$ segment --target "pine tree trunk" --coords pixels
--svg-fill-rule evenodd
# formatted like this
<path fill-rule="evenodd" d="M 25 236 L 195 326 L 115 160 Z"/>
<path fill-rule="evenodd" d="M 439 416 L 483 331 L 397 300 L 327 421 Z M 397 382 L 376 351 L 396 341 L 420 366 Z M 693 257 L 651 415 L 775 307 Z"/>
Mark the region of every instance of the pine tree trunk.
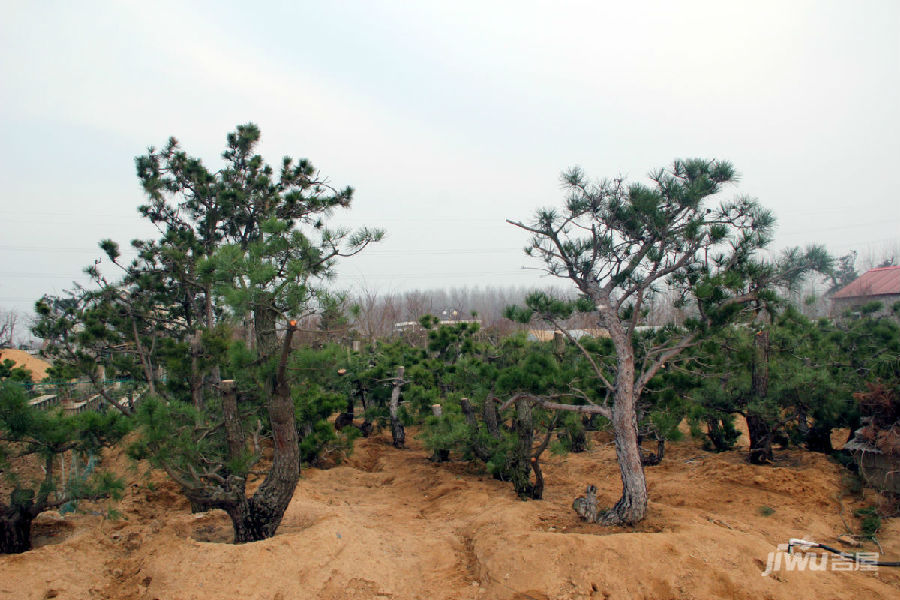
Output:
<path fill-rule="evenodd" d="M 0 505 L 0 554 L 16 554 L 28 551 L 32 548 L 31 541 L 31 528 L 33 517 L 30 511 L 17 508 Z"/>
<path fill-rule="evenodd" d="M 706 418 L 707 430 L 707 436 L 715 451 L 720 452 L 728 451 L 733 448 L 734 443 L 726 433 L 734 428 L 726 425 L 725 422 L 717 418 Z"/>
<path fill-rule="evenodd" d="M 436 448 L 430 460 L 433 462 L 448 462 L 450 459 L 450 450 L 447 448 Z M 442 417 L 443 413 L 442 406 L 439 404 L 434 404 L 432 407 L 433 416 L 438 419 Z"/>
<path fill-rule="evenodd" d="M 832 429 L 829 427 L 819 426 L 815 423 L 809 430 L 806 439 L 807 450 L 829 454 L 833 453 L 834 449 L 831 442 L 831 437 Z"/>
<path fill-rule="evenodd" d="M 362 386 L 361 382 L 357 381 L 357 394 L 359 395 L 360 401 L 364 414 L 363 423 L 357 427 L 363 436 L 368 438 L 372 431 L 373 427 L 368 414 L 368 400 L 366 396 L 366 389 Z"/>
<path fill-rule="evenodd" d="M 247 498 L 239 503 L 227 508 L 226 511 L 231 519 L 234 532 L 233 544 L 239 544 L 253 542 L 270 538 L 274 535 L 283 517 L 283 510 L 279 511 L 277 507 L 268 502 L 261 502 L 257 499 L 258 493 L 251 498 Z"/>
<path fill-rule="evenodd" d="M 664 457 L 665 449 L 665 439 L 657 439 L 657 450 L 655 453 L 651 452 L 645 454 L 642 449 L 642 464 L 645 466 L 654 466 L 660 464 Z"/>
<path fill-rule="evenodd" d="M 530 479 L 532 468 L 533 431 L 532 404 L 527 400 L 519 400 L 516 404 L 516 429 L 517 441 L 511 462 L 511 466 L 509 475 L 518 496 L 524 500 L 533 498 L 534 488 Z"/>
<path fill-rule="evenodd" d="M 638 441 L 636 414 L 634 407 L 635 401 L 629 388 L 628 392 L 617 390 L 613 414 L 613 422 L 615 434 L 615 447 L 623 488 L 622 496 L 612 509 L 600 517 L 602 523 L 611 525 L 639 523 L 646 515 L 648 500 L 647 486 Z M 631 387 L 629 384 L 621 387 Z"/>
<path fill-rule="evenodd" d="M 227 443 L 230 459 L 240 459 L 246 448 L 246 441 L 244 435 L 237 404 L 237 392 L 234 380 L 225 380 L 220 383 L 220 388 L 222 392 L 223 417 Z"/>
<path fill-rule="evenodd" d="M 566 432 L 569 437 L 569 440 L 572 452 L 577 453 L 585 452 L 587 449 L 587 438 L 585 429 L 576 429 L 578 430 Z"/>
<path fill-rule="evenodd" d="M 279 314 L 273 306 L 263 305 L 257 307 L 253 314 L 253 328 L 255 336 L 255 341 L 258 354 L 262 357 L 269 358 L 277 355 L 279 347 L 276 330 L 276 324 Z"/>
<path fill-rule="evenodd" d="M 250 542 L 268 538 L 274 535 L 291 500 L 300 475 L 300 453 L 294 406 L 286 373 L 286 365 L 290 352 L 292 336 L 297 327 L 292 321 L 284 340 L 268 403 L 268 409 L 274 444 L 273 462 L 266 478 L 253 496 L 225 507 L 233 523 L 236 543 Z M 263 310 L 255 315 L 254 323 L 257 336 L 257 346 L 262 356 L 272 356 L 277 345 L 275 333 L 276 312 L 272 310 Z"/>
<path fill-rule="evenodd" d="M 481 438 L 481 430 L 475 414 L 474 408 L 467 398 L 462 398 L 460 402 L 460 406 L 466 420 L 467 426 L 469 430 L 468 441 L 468 446 L 473 455 L 480 460 L 486 463 L 490 461 L 491 454 Z M 486 398 L 485 402 L 493 401 L 489 398 Z"/>
<path fill-rule="evenodd" d="M 489 394 L 485 399 L 483 406 L 483 419 L 487 430 L 490 435 L 496 439 L 500 437 L 499 428 L 499 418 L 496 401 L 493 395 Z"/>
<path fill-rule="evenodd" d="M 749 453 L 749 459 L 752 464 L 771 464 L 774 460 L 774 455 L 772 447 L 773 433 L 767 422 L 763 419 L 757 416 L 746 416 L 750 444 Z"/>
<path fill-rule="evenodd" d="M 152 396 L 156 395 L 155 380 L 154 371 L 149 356 L 144 350 L 143 346 L 140 340 L 140 336 L 137 329 L 137 323 L 135 319 L 132 319 L 132 330 L 138 355 L 148 383 L 149 392 Z"/>
<path fill-rule="evenodd" d="M 534 457 L 532 464 L 532 469 L 535 475 L 535 482 L 532 488 L 531 497 L 536 500 L 541 500 L 543 496 L 544 484 L 544 480 L 539 460 L 539 457 Z"/>
<path fill-rule="evenodd" d="M 199 356 L 201 349 L 201 334 L 200 330 L 196 330 L 191 336 L 189 345 L 191 361 L 190 366 L 190 382 L 192 401 L 194 405 L 198 410 L 202 410 L 204 398 L 203 395 L 203 378 L 199 368 Z"/>
<path fill-rule="evenodd" d="M 623 486 L 622 498 L 607 513 L 598 516 L 601 523 L 610 525 L 631 524 L 638 522 L 646 516 L 648 501 L 647 487 L 638 440 L 636 401 L 634 394 L 634 356 L 631 343 L 614 313 L 604 318 L 616 349 L 617 359 L 617 368 L 612 421 L 614 430 L 616 454 Z M 606 311 L 612 310 L 607 306 Z"/>
<path fill-rule="evenodd" d="M 403 366 L 399 366 L 397 372 L 397 377 L 392 390 L 389 407 L 392 436 L 392 440 L 394 447 L 401 449 L 405 447 L 405 431 L 399 415 L 399 403 L 400 389 L 402 385 L 402 380 L 405 370 Z"/>
<path fill-rule="evenodd" d="M 769 425 L 761 416 L 755 415 L 746 416 L 750 442 L 749 459 L 752 464 L 771 464 L 774 459 L 772 444 L 774 433 Z M 755 335 L 754 344 L 754 357 L 752 370 L 751 395 L 758 400 L 766 398 L 768 394 L 768 384 L 769 338 L 767 330 L 761 330 Z"/>

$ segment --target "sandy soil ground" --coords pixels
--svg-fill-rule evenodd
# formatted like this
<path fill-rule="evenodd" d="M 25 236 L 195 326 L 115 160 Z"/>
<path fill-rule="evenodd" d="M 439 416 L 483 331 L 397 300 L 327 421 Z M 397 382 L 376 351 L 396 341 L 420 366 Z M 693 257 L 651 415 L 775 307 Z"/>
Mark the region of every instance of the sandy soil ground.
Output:
<path fill-rule="evenodd" d="M 0 557 L 0 600 L 71 599 L 197 600 L 201 599 L 332 600 L 369 599 L 505 600 L 669 598 L 828 599 L 900 597 L 900 569 L 882 568 L 876 572 L 780 572 L 762 577 L 768 553 L 794 536 L 835 544 L 835 536 L 846 531 L 841 516 L 856 527 L 851 511 L 874 498 L 848 495 L 842 484 L 843 471 L 823 456 L 799 451 L 782 452 L 775 468 L 746 465 L 744 453 L 708 454 L 692 441 L 671 445 L 663 464 L 647 469 L 651 500 L 649 518 L 634 529 L 606 529 L 580 523 L 569 506 L 588 482 L 598 485 L 602 501 L 611 506 L 621 489 L 610 438 L 600 435 L 588 453 L 548 458 L 544 467 L 548 487 L 544 501 L 520 502 L 509 486 L 464 463 L 433 464 L 415 440 L 411 450 L 393 450 L 385 436 L 360 441 L 347 464 L 328 470 L 306 469 L 278 534 L 270 540 L 239 546 L 227 544 L 231 536 L 229 519 L 219 511 L 192 515 L 174 486 L 157 473 L 145 479 L 121 457 L 112 460 L 132 481 L 126 498 L 116 506 L 125 518 L 113 522 L 91 514 L 41 516 L 35 528 L 36 549 L 21 555 Z M 878 535 L 886 560 L 900 560 L 900 521 L 889 521 Z"/>
<path fill-rule="evenodd" d="M 32 374 L 32 379 L 36 382 L 46 378 L 46 371 L 51 365 L 42 359 L 31 355 L 24 351 L 15 349 L 4 349 L 0 351 L 0 361 L 8 359 L 13 360 L 16 364 L 16 366 L 20 366 L 30 370 Z"/>

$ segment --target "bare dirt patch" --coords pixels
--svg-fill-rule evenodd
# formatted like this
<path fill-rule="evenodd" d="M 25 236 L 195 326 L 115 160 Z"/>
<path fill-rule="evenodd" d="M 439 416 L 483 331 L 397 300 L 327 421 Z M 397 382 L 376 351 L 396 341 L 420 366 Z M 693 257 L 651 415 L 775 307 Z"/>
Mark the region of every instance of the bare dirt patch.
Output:
<path fill-rule="evenodd" d="M 306 469 L 277 536 L 269 540 L 237 547 L 223 542 L 231 539 L 230 522 L 222 511 L 193 514 L 175 487 L 157 472 L 146 478 L 127 467 L 120 455 L 111 461 L 132 479 L 126 498 L 117 506 L 124 518 L 113 523 L 91 514 L 66 515 L 66 526 L 46 530 L 58 538 L 22 555 L 0 557 L 0 599 L 82 598 L 186 600 L 215 599 L 452 599 L 783 598 L 894 597 L 900 595 L 900 575 L 888 567 L 876 572 L 783 572 L 774 577 L 760 577 L 769 552 L 793 536 L 831 542 L 844 530 L 839 509 L 843 502 L 846 515 L 872 498 L 841 497 L 841 469 L 821 455 L 791 451 L 774 467 L 750 466 L 742 453 L 708 454 L 692 442 L 671 445 L 663 464 L 647 469 L 651 498 L 650 517 L 635 528 L 606 529 L 581 523 L 570 508 L 572 500 L 589 482 L 598 486 L 601 501 L 611 505 L 619 496 L 618 470 L 609 438 L 600 435 L 588 453 L 548 457 L 544 468 L 547 484 L 545 501 L 520 502 L 510 486 L 465 463 L 434 464 L 414 439 L 409 450 L 394 450 L 385 436 L 359 440 L 348 463 L 329 470 Z M 887 558 L 900 557 L 900 526 L 890 521 L 878 535 Z"/>
<path fill-rule="evenodd" d="M 31 371 L 33 381 L 37 382 L 45 378 L 47 369 L 51 367 L 49 363 L 24 351 L 15 349 L 2 349 L 0 352 L 0 362 L 9 359 L 15 362 L 16 366 L 23 367 Z"/>

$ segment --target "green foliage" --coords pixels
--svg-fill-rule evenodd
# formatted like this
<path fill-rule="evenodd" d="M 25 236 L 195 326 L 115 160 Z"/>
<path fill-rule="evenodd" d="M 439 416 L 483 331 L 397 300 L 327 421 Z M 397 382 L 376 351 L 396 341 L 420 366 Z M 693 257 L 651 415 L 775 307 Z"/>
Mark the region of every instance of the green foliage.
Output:
<path fill-rule="evenodd" d="M 827 293 L 831 294 L 854 281 L 859 276 L 855 267 L 855 263 L 857 256 L 857 251 L 852 251 L 846 255 L 841 256 L 836 259 L 834 267 L 829 274 L 831 281 L 831 285 Z"/>
<path fill-rule="evenodd" d="M 668 408 L 656 408 L 648 413 L 649 422 L 656 436 L 661 439 L 673 441 L 678 441 L 684 436 L 678 428 L 683 418 L 683 412 L 679 410 L 668 409 Z"/>
<path fill-rule="evenodd" d="M 440 418 L 432 416 L 426 419 L 423 440 L 427 449 L 433 452 L 445 450 L 461 453 L 465 459 L 473 459 L 468 443 L 471 433 L 461 413 L 458 412 L 458 408 L 446 403 L 441 406 L 446 409 Z"/>
<path fill-rule="evenodd" d="M 726 413 L 708 413 L 704 415 L 706 430 L 704 442 L 704 447 L 706 450 L 719 452 L 732 450 L 740 437 L 741 433 L 735 426 L 735 420 L 734 415 Z"/>
<path fill-rule="evenodd" d="M 98 391 L 103 387 L 98 367 L 105 367 L 107 378 L 115 375 L 131 379 L 142 377 L 143 371 L 134 353 L 122 351 L 133 343 L 132 331 L 136 325 L 132 318 L 133 304 L 117 289 L 108 287 L 92 290 L 77 287 L 60 297 L 46 295 L 36 302 L 35 309 L 37 316 L 31 332 L 45 340 L 46 346 L 41 352 L 54 363 L 47 373 L 51 378 L 62 380 L 83 377 L 88 378 Z"/>
<path fill-rule="evenodd" d="M 224 431 L 206 418 L 204 414 L 192 405 L 182 401 L 164 401 L 158 398 L 146 397 L 140 404 L 136 413 L 136 419 L 141 428 L 142 435 L 129 450 L 131 457 L 148 459 L 155 467 L 188 471 L 192 468 L 206 463 L 227 462 L 224 446 Z"/>
<path fill-rule="evenodd" d="M 701 366 L 706 375 L 688 392 L 693 405 L 689 412 L 694 424 L 706 423 L 711 444 L 717 449 L 729 448 L 736 434 L 730 423 L 732 414 L 738 413 L 761 420 L 772 433 L 796 444 L 806 444 L 811 450 L 830 451 L 830 433 L 835 428 L 858 426 L 859 407 L 852 393 L 864 388 L 866 382 L 900 379 L 900 368 L 895 358 L 900 354 L 900 328 L 892 320 L 864 314 L 834 323 L 827 320 L 811 321 L 789 306 L 776 314 L 771 324 L 755 328 L 735 327 L 721 330 L 696 348 L 688 358 Z M 768 338 L 764 366 L 767 377 L 765 394 L 754 393 L 752 382 L 753 371 L 758 361 L 756 339 L 759 331 L 765 331 Z"/>
<path fill-rule="evenodd" d="M 849 454 L 837 453 L 831 457 L 847 469 L 842 474 L 842 478 L 841 482 L 844 488 L 851 494 L 862 497 L 865 487 L 863 479 L 856 473 L 849 469 L 857 467 L 855 461 Z"/>
<path fill-rule="evenodd" d="M 509 308 L 505 315 L 522 323 L 539 318 L 562 330 L 561 322 L 576 309 L 596 310 L 598 322 L 608 330 L 615 354 L 596 361 L 588 349 L 579 348 L 591 366 L 572 397 L 598 404 L 597 410 L 609 415 L 618 410 L 615 432 L 625 495 L 609 522 L 632 523 L 643 518 L 646 511 L 646 482 L 641 471 L 634 469 L 642 435 L 651 434 L 661 441 L 678 434 L 677 423 L 691 411 L 675 392 L 703 384 L 677 380 L 659 372 L 685 360 L 686 349 L 740 318 L 747 307 L 769 306 L 777 302 L 774 287 L 794 288 L 808 271 L 831 269 L 832 260 L 822 247 L 789 250 L 775 261 L 765 261 L 757 255 L 772 239 L 775 217 L 746 195 L 712 205 L 707 202 L 737 177 L 730 162 L 698 159 L 675 160 L 670 167 L 649 173 L 650 185 L 618 179 L 590 182 L 580 168 L 573 168 L 561 176 L 568 195 L 561 209 L 540 209 L 530 223 L 511 222 L 532 235 L 526 253 L 541 260 L 548 275 L 570 279 L 585 300 L 583 308 L 539 294 L 528 297 L 525 308 Z M 639 324 L 648 313 L 648 302 L 665 289 L 676 292 L 676 308 L 690 308 L 691 315 L 680 328 L 668 327 L 653 335 L 641 336 Z M 629 424 L 637 420 L 640 429 L 636 440 Z M 594 402 L 590 395 L 600 395 L 600 402 Z"/>
<path fill-rule="evenodd" d="M 883 303 L 879 301 L 874 301 L 866 303 L 858 308 L 859 313 L 863 315 L 872 315 L 882 310 L 883 306 Z"/>
<path fill-rule="evenodd" d="M 77 289 L 60 297 L 45 296 L 37 305 L 39 319 L 33 332 L 49 341 L 48 353 L 55 361 L 54 373 L 61 377 L 87 376 L 102 391 L 100 369 L 146 383 L 146 393 L 136 415 L 143 434 L 129 452 L 165 469 L 194 503 L 246 509 L 246 477 L 262 457 L 263 438 L 293 439 L 292 425 L 297 426 L 301 459 L 314 462 L 324 451 L 349 448 L 353 431 L 336 434 L 328 418 L 345 404 L 349 388 L 333 375 L 344 358 L 331 347 L 318 352 L 300 350 L 286 365 L 280 359 L 284 324 L 321 311 L 323 328 L 345 327 L 343 297 L 324 288 L 340 257 L 350 256 L 382 238 L 383 231 L 364 228 L 354 231 L 326 226 L 333 211 L 351 206 L 353 188 L 334 188 L 307 159 L 285 158 L 274 168 L 255 152 L 261 137 L 258 127 L 249 122 L 228 135 L 219 170 L 210 169 L 198 158 L 189 156 L 174 138 L 134 160 L 147 200 L 138 210 L 160 233 L 158 239 L 131 241 L 137 257 L 126 263 L 116 241 L 101 240 L 100 248 L 124 275 L 119 281 L 108 281 L 96 263 L 86 269 L 97 289 Z M 293 462 L 296 454 L 276 444 L 275 453 Z M 287 506 L 268 508 L 273 514 Z"/>
<path fill-rule="evenodd" d="M 21 385 L 27 386 L 33 383 L 31 371 L 21 366 L 16 366 L 15 360 L 5 359 L 0 362 L 0 382 L 5 381 L 15 382 Z"/>
<path fill-rule="evenodd" d="M 869 507 L 861 508 L 854 511 L 854 515 L 861 519 L 860 524 L 860 530 L 862 535 L 870 538 L 874 538 L 881 527 L 882 521 L 876 507 L 870 505 Z"/>
<path fill-rule="evenodd" d="M 294 352 L 291 358 L 290 369 L 302 384 L 291 387 L 295 408 L 295 413 L 300 434 L 301 459 L 306 462 L 315 462 L 319 455 L 327 448 L 339 448 L 348 451 L 352 448 L 352 440 L 358 430 L 350 428 L 339 434 L 328 420 L 333 413 L 342 411 L 351 392 L 349 380 L 339 375 L 338 371 L 346 362 L 346 350 L 335 345 L 329 345 L 319 350 L 304 348 Z"/>
<path fill-rule="evenodd" d="M 563 454 L 569 452 L 582 452 L 588 449 L 588 443 L 586 437 L 586 431 L 583 419 L 581 415 L 574 413 L 567 413 L 563 415 L 560 423 L 561 429 L 558 433 L 557 442 L 551 446 L 551 451 L 555 454 Z"/>
<path fill-rule="evenodd" d="M 116 443 L 131 429 L 131 423 L 120 414 L 112 412 L 103 413 L 89 412 L 69 416 L 60 411 L 41 411 L 30 406 L 22 387 L 3 381 L 0 387 L 0 469 L 11 487 L 9 505 L 18 507 L 23 512 L 33 517 L 52 506 L 67 505 L 73 509 L 78 499 L 108 497 L 118 498 L 123 488 L 123 482 L 109 473 L 96 469 L 96 456 L 101 448 Z M 31 480 L 17 474 L 17 463 L 31 455 L 43 460 L 43 472 L 39 479 Z M 65 481 L 56 467 L 57 457 L 69 453 L 74 468 Z M 5 509 L 5 503 L 0 499 L 0 513 Z"/>

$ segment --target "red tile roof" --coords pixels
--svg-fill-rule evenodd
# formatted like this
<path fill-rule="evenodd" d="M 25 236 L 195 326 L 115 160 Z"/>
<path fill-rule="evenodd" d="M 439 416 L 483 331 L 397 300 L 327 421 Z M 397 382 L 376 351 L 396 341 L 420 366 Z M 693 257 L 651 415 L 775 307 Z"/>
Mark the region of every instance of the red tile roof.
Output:
<path fill-rule="evenodd" d="M 889 266 L 870 270 L 834 294 L 832 298 L 849 298 L 881 295 L 900 294 L 900 266 Z"/>

